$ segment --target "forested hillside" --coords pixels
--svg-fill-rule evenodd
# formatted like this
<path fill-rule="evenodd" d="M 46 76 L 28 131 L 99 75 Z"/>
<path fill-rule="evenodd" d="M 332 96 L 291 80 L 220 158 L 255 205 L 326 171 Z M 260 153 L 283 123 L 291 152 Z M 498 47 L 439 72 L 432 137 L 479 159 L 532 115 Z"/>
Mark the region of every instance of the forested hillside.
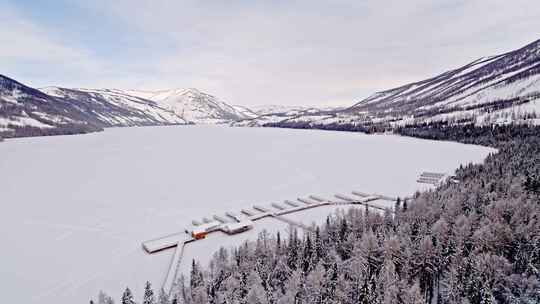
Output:
<path fill-rule="evenodd" d="M 90 119 L 91 115 L 75 105 L 66 100 L 56 98 L 48 95 L 38 90 L 31 88 L 5 76 L 0 75 L 0 136 L 5 138 L 18 137 L 75 134 L 93 132 L 102 130 L 102 126 L 96 124 Z"/>
<path fill-rule="evenodd" d="M 394 303 L 472 303 L 540 303 L 540 127 L 518 126 L 503 126 L 479 128 L 471 126 L 446 126 L 442 124 L 411 126 L 396 131 L 404 135 L 441 140 L 449 140 L 495 146 L 500 152 L 487 157 L 483 165 L 466 165 L 457 170 L 456 178 L 460 183 L 449 182 L 430 192 L 416 194 L 412 201 L 396 202 L 394 217 L 389 209 L 385 214 L 355 209 L 329 216 L 325 225 L 316 229 L 316 234 L 300 234 L 294 230 L 287 236 L 262 234 L 254 243 L 247 243 L 231 252 L 223 249 L 216 253 L 209 267 L 193 262 L 191 276 L 180 280 L 171 298 L 147 296 L 145 303 Z M 121 303 L 132 303 L 133 298 L 129 290 Z M 113 300 L 101 295 L 102 299 Z"/>

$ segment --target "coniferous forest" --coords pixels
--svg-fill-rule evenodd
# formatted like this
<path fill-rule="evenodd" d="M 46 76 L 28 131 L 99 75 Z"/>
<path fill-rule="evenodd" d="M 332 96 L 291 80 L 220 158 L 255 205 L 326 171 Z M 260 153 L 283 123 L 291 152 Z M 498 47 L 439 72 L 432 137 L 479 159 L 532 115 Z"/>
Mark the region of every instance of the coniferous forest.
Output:
<path fill-rule="evenodd" d="M 215 254 L 210 265 L 201 265 L 193 261 L 190 277 L 181 278 L 169 299 L 161 291 L 155 294 L 148 283 L 141 303 L 358 303 L 405 304 L 420 303 L 475 304 L 498 303 L 540 303 L 540 127 L 524 126 L 501 126 L 477 127 L 469 125 L 424 124 L 404 127 L 394 130 L 401 135 L 440 140 L 448 140 L 495 147 L 499 152 L 488 156 L 482 165 L 464 165 L 457 170 L 455 179 L 439 186 L 436 190 L 417 194 L 410 200 L 397 200 L 394 209 L 381 214 L 365 209 L 352 209 L 330 215 L 324 224 L 311 234 L 293 230 L 287 234 L 270 235 L 263 232 L 257 240 L 231 250 L 222 249 Z M 126 289 L 120 303 L 136 303 L 130 290 Z M 99 294 L 98 304 L 109 304 L 115 301 L 104 294 Z"/>

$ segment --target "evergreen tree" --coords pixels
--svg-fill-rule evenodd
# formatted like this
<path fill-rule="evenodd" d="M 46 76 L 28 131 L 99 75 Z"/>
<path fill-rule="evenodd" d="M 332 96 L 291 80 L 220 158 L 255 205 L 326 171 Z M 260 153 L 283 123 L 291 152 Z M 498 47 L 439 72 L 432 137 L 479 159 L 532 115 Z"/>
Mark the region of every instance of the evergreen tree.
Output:
<path fill-rule="evenodd" d="M 151 287 L 151 283 L 147 281 L 145 285 L 145 288 L 143 300 L 142 304 L 155 304 L 155 301 L 154 292 Z"/>
<path fill-rule="evenodd" d="M 247 294 L 247 299 L 246 303 L 253 304 L 267 304 L 268 300 L 266 295 L 266 291 L 264 289 L 262 285 L 262 281 L 260 277 L 255 271 L 249 274 L 247 281 L 248 281 L 249 290 Z"/>
<path fill-rule="evenodd" d="M 124 292 L 122 296 L 122 300 L 121 303 L 124 304 L 135 304 L 134 298 L 132 293 L 130 289 L 127 287 Z"/>
<path fill-rule="evenodd" d="M 321 236 L 320 229 L 317 225 L 315 233 L 314 251 L 315 257 L 313 263 L 318 264 L 320 260 L 324 257 L 325 253 L 325 250 L 323 242 Z"/>
<path fill-rule="evenodd" d="M 316 266 L 312 264 L 313 260 L 313 249 L 310 235 L 308 234 L 304 243 L 304 248 L 301 261 L 302 269 L 306 275 L 310 268 Z"/>
<path fill-rule="evenodd" d="M 335 299 L 338 282 L 339 275 L 338 270 L 337 263 L 333 263 L 331 267 L 327 270 L 325 274 L 325 278 L 322 285 L 321 298 L 322 303 L 333 303 Z"/>
<path fill-rule="evenodd" d="M 278 291 L 282 294 L 285 294 L 286 291 L 285 288 L 287 281 L 290 275 L 290 270 L 286 264 L 282 259 L 278 259 L 275 266 L 272 270 L 269 277 L 269 283 L 273 290 Z"/>
<path fill-rule="evenodd" d="M 400 197 L 397 197 L 396 204 L 395 202 L 394 212 L 397 213 L 401 211 L 401 201 Z"/>
<path fill-rule="evenodd" d="M 195 260 L 192 260 L 192 265 L 190 275 L 190 288 L 193 290 L 200 286 L 202 286 L 204 282 L 203 277 L 203 275 L 198 265 Z"/>
<path fill-rule="evenodd" d="M 276 241 L 276 252 L 278 255 L 281 254 L 281 236 L 279 231 L 277 232 Z"/>
<path fill-rule="evenodd" d="M 287 250 L 287 263 L 288 267 L 292 270 L 296 270 L 298 261 L 299 253 L 299 244 L 297 230 L 293 228 L 289 236 L 289 242 Z"/>

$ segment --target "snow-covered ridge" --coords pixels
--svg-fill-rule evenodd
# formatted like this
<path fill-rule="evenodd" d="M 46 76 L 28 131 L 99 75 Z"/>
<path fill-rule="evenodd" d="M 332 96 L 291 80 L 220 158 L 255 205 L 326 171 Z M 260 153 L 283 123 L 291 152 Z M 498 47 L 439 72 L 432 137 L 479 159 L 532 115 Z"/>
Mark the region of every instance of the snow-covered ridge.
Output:
<path fill-rule="evenodd" d="M 68 100 L 85 110 L 95 114 L 95 119 L 106 127 L 113 126 L 134 126 L 155 125 L 184 124 L 187 122 L 176 114 L 152 101 L 138 97 L 126 94 L 118 90 L 102 89 L 70 89 L 55 87 L 47 87 L 40 90 L 46 94 Z"/>
<path fill-rule="evenodd" d="M 329 113 L 333 113 L 344 109 L 340 107 L 322 107 L 300 106 L 270 105 L 263 105 L 261 106 L 256 106 L 250 107 L 253 113 L 257 114 L 255 117 L 246 119 L 232 124 L 236 126 L 251 126 L 249 127 L 261 126 L 287 121 L 306 118 L 309 120 L 313 117 L 317 117 L 317 119 L 321 117 L 326 117 Z"/>
<path fill-rule="evenodd" d="M 540 93 L 540 39 L 520 49 L 500 55 L 481 58 L 459 68 L 445 72 L 437 76 L 424 80 L 377 93 L 357 103 L 349 109 L 352 111 L 371 111 L 414 112 L 418 110 L 439 110 L 460 107 L 476 106 Z"/>
<path fill-rule="evenodd" d="M 5 137 L 33 136 L 44 135 L 65 134 L 82 133 L 100 130 L 100 126 L 92 123 L 88 114 L 82 111 L 72 104 L 63 99 L 48 95 L 40 91 L 24 85 L 10 78 L 0 75 L 0 136 Z"/>
<path fill-rule="evenodd" d="M 244 106 L 238 105 L 232 105 L 234 108 L 244 116 L 249 119 L 250 118 L 254 118 L 258 116 L 258 115 L 256 112 L 249 108 Z"/>
<path fill-rule="evenodd" d="M 156 91 L 123 90 L 115 89 L 100 89 L 49 87 L 38 89 L 31 88 L 7 77 L 0 75 L 0 134 L 4 137 L 33 136 L 59 134 L 69 134 L 100 130 L 107 127 L 144 126 L 201 123 L 226 123 L 254 117 L 254 113 L 244 107 L 230 105 L 211 95 L 193 88 Z"/>
<path fill-rule="evenodd" d="M 448 71 L 434 77 L 376 93 L 346 109 L 292 112 L 287 115 L 278 114 L 278 110 L 241 123 L 246 126 L 274 126 L 307 128 L 312 127 L 336 129 L 359 130 L 370 128 L 383 129 L 404 124 L 439 121 L 454 122 L 470 122 L 478 124 L 538 123 L 540 115 L 540 39 L 520 49 L 496 56 L 483 57 L 456 69 Z"/>
<path fill-rule="evenodd" d="M 154 101 L 161 106 L 173 112 L 187 121 L 193 123 L 225 123 L 250 118 L 250 115 L 238 108 L 230 105 L 214 96 L 200 91 L 194 88 L 188 88 L 186 89 L 176 89 L 156 91 L 122 90 L 114 90 L 122 93 Z"/>

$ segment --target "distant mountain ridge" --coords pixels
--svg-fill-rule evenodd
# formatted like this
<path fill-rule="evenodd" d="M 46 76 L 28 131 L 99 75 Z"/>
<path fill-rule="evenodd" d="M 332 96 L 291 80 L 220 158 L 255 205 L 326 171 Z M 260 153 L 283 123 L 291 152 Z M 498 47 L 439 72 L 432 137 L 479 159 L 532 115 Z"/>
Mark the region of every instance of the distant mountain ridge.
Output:
<path fill-rule="evenodd" d="M 73 89 L 58 87 L 47 87 L 39 89 L 32 88 L 0 74 L 0 137 L 12 137 L 69 134 L 83 133 L 97 131 L 107 127 L 147 126 L 182 124 L 219 123 L 227 123 L 248 118 L 253 116 L 248 115 L 248 109 L 243 111 L 226 103 L 211 95 L 192 88 L 168 90 L 151 92 L 147 91 L 108 89 Z"/>
<path fill-rule="evenodd" d="M 104 127 L 148 126 L 155 125 L 187 124 L 187 122 L 173 112 L 164 108 L 152 101 L 129 95 L 114 90 L 102 89 L 70 89 L 55 87 L 47 87 L 39 90 L 46 94 L 66 100 L 79 107 L 84 112 L 93 114 L 93 121 L 98 124 Z"/>
<path fill-rule="evenodd" d="M 107 127 L 185 124 L 232 124 L 238 126 L 262 126 L 333 129 L 338 130 L 386 130 L 408 124 L 435 122 L 473 123 L 483 125 L 513 123 L 540 123 L 540 39 L 519 49 L 499 55 L 481 58 L 454 70 L 450 70 L 433 77 L 376 93 L 346 108 L 324 108 L 281 106 L 262 106 L 251 108 L 230 105 L 214 96 L 192 88 L 155 91 L 109 89 L 71 89 L 56 87 L 49 87 L 38 90 L 27 86 L 0 74 L 0 137 L 12 137 L 93 132 Z"/>
<path fill-rule="evenodd" d="M 332 129 L 337 130 L 388 130 L 401 125 L 430 122 L 471 123 L 480 125 L 518 123 L 531 123 L 540 124 L 540 39 L 519 49 L 499 55 L 481 58 L 459 68 L 445 72 L 434 77 L 376 93 L 348 108 L 333 110 L 322 110 L 318 112 L 305 112 L 294 115 L 280 117 L 275 115 L 269 120 L 267 115 L 253 119 L 243 125 L 259 126 Z"/>
<path fill-rule="evenodd" d="M 249 116 L 233 106 L 228 104 L 214 96 L 200 91 L 194 88 L 178 89 L 155 91 L 123 90 L 118 90 L 126 94 L 154 101 L 161 106 L 168 109 L 185 120 L 192 123 L 226 123 L 249 118 Z"/>

